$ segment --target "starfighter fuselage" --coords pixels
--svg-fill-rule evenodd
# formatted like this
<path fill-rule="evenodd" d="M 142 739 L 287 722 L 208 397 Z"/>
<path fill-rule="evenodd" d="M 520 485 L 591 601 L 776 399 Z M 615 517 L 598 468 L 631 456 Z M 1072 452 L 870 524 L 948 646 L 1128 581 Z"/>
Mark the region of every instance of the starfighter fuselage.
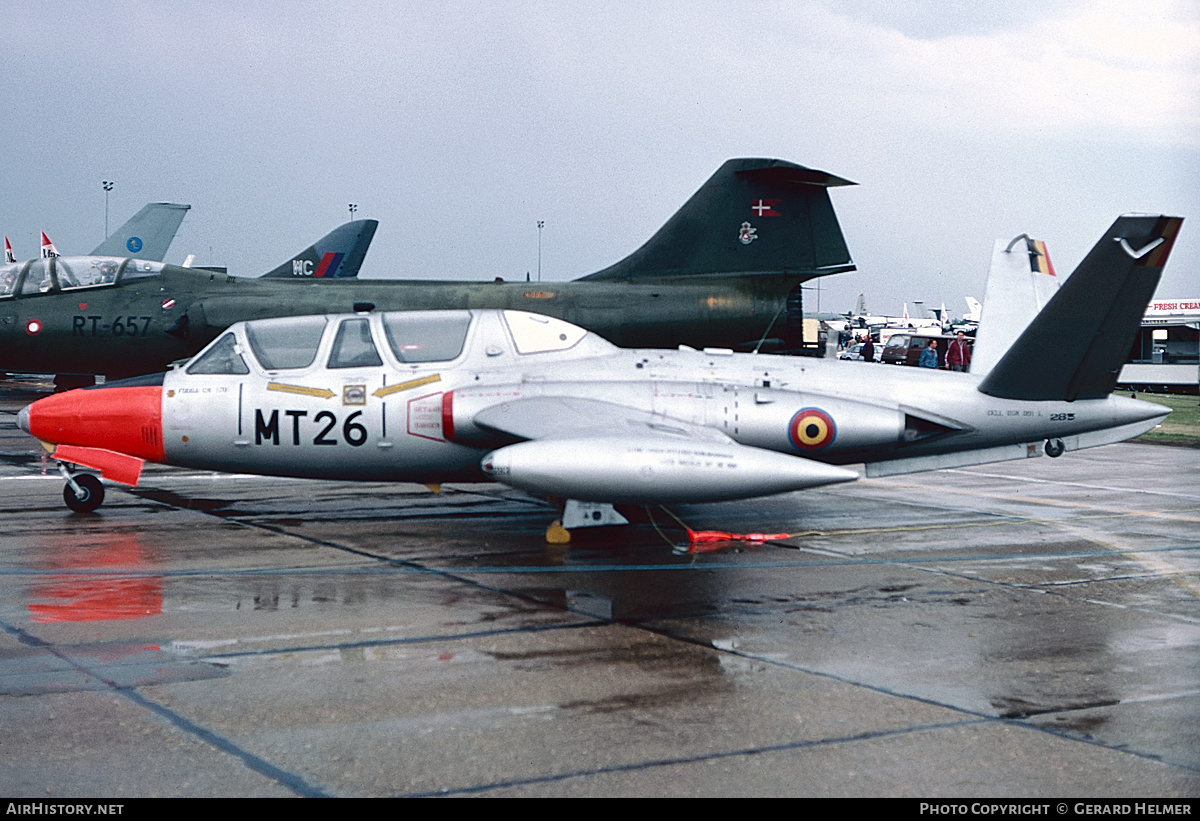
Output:
<path fill-rule="evenodd" d="M 352 311 L 366 303 L 381 311 L 484 308 L 519 309 L 550 315 L 590 329 L 623 346 L 730 345 L 752 343 L 765 334 L 796 279 L 775 277 L 678 280 L 671 283 L 571 282 L 550 283 L 359 279 L 311 280 L 254 279 L 137 260 L 59 257 L 55 262 L 58 271 L 78 259 L 98 262 L 121 274 L 119 280 L 42 293 L 40 269 L 26 272 L 28 286 L 13 299 L 0 295 L 0 370 L 40 373 L 97 373 L 120 379 L 164 369 L 172 362 L 192 356 L 233 322 L 269 317 Z M 49 260 L 31 263 L 37 269 Z"/>

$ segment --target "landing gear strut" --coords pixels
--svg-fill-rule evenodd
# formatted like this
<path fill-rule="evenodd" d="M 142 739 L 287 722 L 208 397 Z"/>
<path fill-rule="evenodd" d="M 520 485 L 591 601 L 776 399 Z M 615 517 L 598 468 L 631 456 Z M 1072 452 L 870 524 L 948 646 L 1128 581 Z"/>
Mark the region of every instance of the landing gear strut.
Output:
<path fill-rule="evenodd" d="M 570 530 L 583 528 L 629 524 L 628 519 L 614 509 L 613 504 L 585 502 L 572 499 L 566 500 L 562 518 L 554 521 L 546 531 L 546 542 L 552 544 L 566 544 L 570 542 Z"/>
<path fill-rule="evenodd" d="M 1055 458 L 1062 455 L 1065 450 L 1065 444 L 1061 438 L 1048 439 L 1044 448 L 1045 455 Z"/>
<path fill-rule="evenodd" d="M 101 505 L 104 499 L 105 491 L 102 483 L 95 475 L 88 473 L 81 473 L 71 474 L 63 463 L 59 463 L 59 469 L 67 483 L 63 490 L 64 503 L 74 512 L 93 512 Z"/>

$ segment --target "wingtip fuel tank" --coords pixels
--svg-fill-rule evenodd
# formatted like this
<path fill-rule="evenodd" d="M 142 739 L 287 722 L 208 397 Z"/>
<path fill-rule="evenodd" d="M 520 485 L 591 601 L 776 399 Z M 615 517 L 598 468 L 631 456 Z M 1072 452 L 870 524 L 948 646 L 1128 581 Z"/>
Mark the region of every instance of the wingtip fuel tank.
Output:
<path fill-rule="evenodd" d="M 723 501 L 756 497 L 857 480 L 858 474 L 853 470 L 734 443 L 679 441 L 666 437 L 629 438 L 616 436 L 522 442 L 492 451 L 480 461 L 484 473 L 496 480 L 537 495 L 564 496 L 582 501 L 646 503 L 688 503 Z"/>

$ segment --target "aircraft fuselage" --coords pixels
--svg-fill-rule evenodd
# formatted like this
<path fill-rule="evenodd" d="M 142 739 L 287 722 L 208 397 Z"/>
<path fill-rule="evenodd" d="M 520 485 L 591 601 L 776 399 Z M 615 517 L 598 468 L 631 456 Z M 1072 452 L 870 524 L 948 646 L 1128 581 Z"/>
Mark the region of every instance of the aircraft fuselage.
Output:
<path fill-rule="evenodd" d="M 1065 441 L 1067 450 L 1102 443 L 1086 437 L 1121 428 L 1114 442 L 1152 426 L 1166 411 L 1156 405 L 1117 397 L 1069 402 L 998 399 L 978 392 L 979 378 L 969 374 L 719 351 L 619 349 L 578 328 L 524 313 L 475 310 L 470 320 L 453 311 L 426 315 L 429 337 L 397 338 L 382 315 L 303 317 L 270 324 L 239 324 L 186 367 L 165 373 L 160 384 L 117 385 L 45 398 L 22 414 L 21 427 L 49 442 L 120 452 L 140 459 L 199 469 L 333 479 L 439 482 L 499 480 L 524 489 L 592 501 L 702 501 L 753 496 L 846 480 L 854 475 L 832 465 L 871 463 L 1016 447 L 1017 453 L 993 454 L 982 461 L 1040 455 L 1044 440 Z M 454 348 L 441 339 L 455 322 L 462 331 Z M 490 452 L 514 456 L 481 468 L 481 457 Z M 593 467 L 621 448 L 627 451 L 602 470 Z M 407 350 L 422 361 L 402 361 Z"/>
<path fill-rule="evenodd" d="M 353 311 L 356 304 L 368 303 L 380 311 L 461 308 L 498 308 L 528 310 L 560 318 L 593 331 L 621 346 L 752 345 L 766 333 L 779 334 L 785 320 L 778 314 L 788 292 L 802 276 L 688 278 L 665 283 L 576 282 L 467 282 L 424 280 L 325 280 L 321 282 L 242 278 L 162 264 L 160 274 L 90 287 L 0 296 L 0 370 L 28 372 L 98 374 L 120 378 L 163 370 L 173 361 L 194 355 L 233 322 L 270 317 Z"/>

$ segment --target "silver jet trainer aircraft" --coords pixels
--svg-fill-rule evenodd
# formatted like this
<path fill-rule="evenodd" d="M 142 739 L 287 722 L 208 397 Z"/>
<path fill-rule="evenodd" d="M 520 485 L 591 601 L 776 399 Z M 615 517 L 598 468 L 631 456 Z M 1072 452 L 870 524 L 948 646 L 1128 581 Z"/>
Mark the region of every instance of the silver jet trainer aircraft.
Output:
<path fill-rule="evenodd" d="M 18 425 L 53 449 L 67 482 L 63 498 L 74 511 L 96 509 L 104 488 L 92 473 L 73 472 L 67 465 L 89 467 L 118 482 L 136 485 L 144 460 L 198 469 L 344 480 L 443 482 L 496 481 L 534 494 L 567 500 L 562 526 L 624 523 L 613 503 L 679 503 L 739 499 L 855 480 L 859 474 L 843 465 L 865 463 L 868 477 L 1037 456 L 1117 442 L 1151 429 L 1168 411 L 1158 405 L 1109 395 L 1180 225 L 1178 217 L 1122 216 L 985 375 L 713 350 L 621 350 L 588 331 L 558 319 L 509 309 L 367 313 L 266 319 L 235 324 L 186 365 L 173 371 L 45 397 L 20 411 Z M 1011 243 L 1014 265 L 1030 264 L 1025 243 Z"/>

